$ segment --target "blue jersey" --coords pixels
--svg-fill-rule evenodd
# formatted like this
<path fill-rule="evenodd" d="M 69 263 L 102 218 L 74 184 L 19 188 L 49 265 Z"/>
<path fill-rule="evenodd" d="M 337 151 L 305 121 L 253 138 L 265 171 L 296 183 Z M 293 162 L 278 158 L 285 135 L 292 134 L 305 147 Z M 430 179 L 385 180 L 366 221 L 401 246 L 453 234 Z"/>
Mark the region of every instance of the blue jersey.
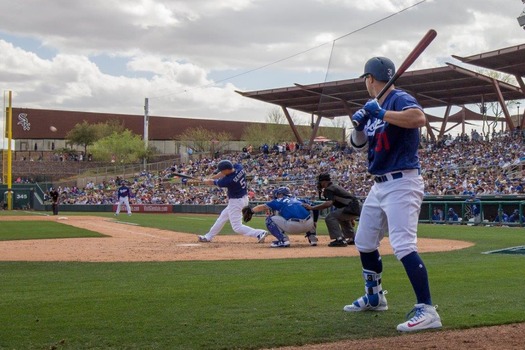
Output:
<path fill-rule="evenodd" d="M 394 171 L 413 169 L 420 168 L 419 158 L 417 154 L 419 145 L 419 128 L 408 129 L 393 125 L 378 119 L 371 119 L 368 123 L 365 128 L 368 138 L 368 172 L 373 175 L 382 175 Z M 403 91 L 396 89 L 389 93 L 382 105 L 383 109 L 387 110 L 400 111 L 413 108 L 422 109 L 414 97 Z"/>
<path fill-rule="evenodd" d="M 307 218 L 311 214 L 307 209 L 302 206 L 302 201 L 294 197 L 282 197 L 271 201 L 266 203 L 266 204 L 270 209 L 278 211 L 280 216 L 287 220 L 292 219 L 297 219 L 302 220 Z"/>
<path fill-rule="evenodd" d="M 130 190 L 127 186 L 123 185 L 118 189 L 118 198 L 120 199 L 122 197 L 129 197 L 130 195 Z"/>
<path fill-rule="evenodd" d="M 215 185 L 227 188 L 227 192 L 228 198 L 241 198 L 247 195 L 247 185 L 246 181 L 245 172 L 240 164 L 234 164 L 233 172 L 232 173 L 214 181 Z"/>

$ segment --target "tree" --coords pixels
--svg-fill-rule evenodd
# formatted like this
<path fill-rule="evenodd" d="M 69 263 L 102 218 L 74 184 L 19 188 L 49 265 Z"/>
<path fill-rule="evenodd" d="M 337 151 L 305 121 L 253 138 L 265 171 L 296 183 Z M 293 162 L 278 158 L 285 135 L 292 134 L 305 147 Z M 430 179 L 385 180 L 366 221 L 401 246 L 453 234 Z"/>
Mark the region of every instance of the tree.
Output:
<path fill-rule="evenodd" d="M 99 139 L 109 136 L 116 132 L 117 133 L 122 133 L 125 129 L 124 125 L 118 120 L 112 119 L 114 120 L 109 120 L 103 123 L 99 123 L 95 124 L 94 125 L 97 131 Z"/>
<path fill-rule="evenodd" d="M 94 144 L 98 140 L 111 135 L 115 132 L 120 133 L 125 130 L 118 120 L 110 120 L 104 123 L 90 124 L 85 119 L 82 123 L 78 124 L 66 134 L 66 144 L 84 146 L 84 154 L 87 154 L 87 147 Z"/>
<path fill-rule="evenodd" d="M 191 128 L 185 130 L 179 137 L 179 139 L 185 147 L 193 149 L 196 152 L 209 152 L 210 154 L 222 151 L 228 148 L 232 139 L 232 134 L 225 132 L 216 132 L 212 130 L 201 127 Z"/>
<path fill-rule="evenodd" d="M 107 161 L 111 161 L 113 158 L 116 162 L 123 163 L 134 163 L 146 158 L 151 157 L 153 150 L 145 148 L 144 142 L 140 136 L 132 133 L 129 129 L 127 129 L 121 132 L 114 132 L 110 135 L 103 138 L 94 143 L 92 149 L 93 156 L 97 159 Z"/>
<path fill-rule="evenodd" d="M 97 128 L 93 125 L 84 120 L 83 123 L 75 125 L 75 127 L 68 132 L 65 137 L 68 144 L 75 145 L 79 145 L 84 147 L 84 154 L 87 154 L 87 147 L 93 144 L 97 140 L 99 139 L 98 132 Z"/>

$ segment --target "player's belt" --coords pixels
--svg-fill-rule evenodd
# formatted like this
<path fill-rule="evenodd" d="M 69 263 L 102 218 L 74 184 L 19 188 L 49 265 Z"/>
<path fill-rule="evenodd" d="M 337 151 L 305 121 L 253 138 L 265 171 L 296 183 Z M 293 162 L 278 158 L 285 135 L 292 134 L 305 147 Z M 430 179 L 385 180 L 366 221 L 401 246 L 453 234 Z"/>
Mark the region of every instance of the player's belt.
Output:
<path fill-rule="evenodd" d="M 303 219 L 298 219 L 294 218 L 288 220 L 296 222 L 301 222 L 309 220 L 311 216 L 309 214 L 309 216 Z"/>
<path fill-rule="evenodd" d="M 378 183 L 382 183 L 388 181 L 399 179 L 405 177 L 411 177 L 420 175 L 420 169 L 409 169 L 411 170 L 406 170 L 397 172 L 393 172 L 382 175 L 378 175 L 374 177 L 374 181 Z"/>

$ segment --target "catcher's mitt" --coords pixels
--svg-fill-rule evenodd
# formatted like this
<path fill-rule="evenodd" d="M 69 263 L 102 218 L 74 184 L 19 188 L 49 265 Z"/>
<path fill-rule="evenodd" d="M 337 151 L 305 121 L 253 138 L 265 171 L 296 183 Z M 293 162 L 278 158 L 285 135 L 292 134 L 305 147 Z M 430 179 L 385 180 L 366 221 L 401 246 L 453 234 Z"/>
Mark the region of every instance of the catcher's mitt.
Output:
<path fill-rule="evenodd" d="M 243 221 L 245 222 L 249 222 L 254 214 L 254 212 L 250 206 L 245 206 L 247 207 L 242 208 L 242 213 Z"/>

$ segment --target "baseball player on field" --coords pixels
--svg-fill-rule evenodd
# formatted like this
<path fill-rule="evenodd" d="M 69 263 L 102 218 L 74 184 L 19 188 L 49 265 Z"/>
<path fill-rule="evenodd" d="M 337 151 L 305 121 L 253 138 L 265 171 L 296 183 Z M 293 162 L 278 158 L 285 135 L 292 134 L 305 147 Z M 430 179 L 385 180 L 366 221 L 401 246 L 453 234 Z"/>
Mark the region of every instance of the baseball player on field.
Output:
<path fill-rule="evenodd" d="M 289 247 L 290 243 L 287 233 L 293 234 L 304 233 L 306 232 L 311 245 L 313 238 L 307 233 L 315 232 L 315 227 L 313 215 L 303 206 L 303 202 L 292 195 L 288 187 L 280 187 L 273 191 L 274 200 L 256 206 L 251 210 L 255 213 L 265 211 L 279 212 L 278 214 L 266 216 L 266 226 L 271 234 L 278 239 L 272 242 L 271 248 Z"/>
<path fill-rule="evenodd" d="M 332 240 L 328 245 L 330 247 L 346 247 L 354 244 L 354 233 L 353 224 L 359 213 L 350 213 L 348 209 L 353 200 L 358 200 L 342 187 L 333 183 L 329 174 L 325 173 L 318 176 L 318 181 L 319 197 L 325 201 L 316 205 L 305 205 L 306 208 L 312 210 L 320 210 L 336 207 L 325 216 L 325 221 L 329 235 Z"/>
<path fill-rule="evenodd" d="M 57 189 L 53 188 L 50 188 L 49 195 L 52 201 L 52 207 L 53 215 L 58 215 L 59 204 L 60 198 L 60 194 Z"/>
<path fill-rule="evenodd" d="M 414 97 L 404 91 L 397 89 L 392 85 L 379 100 L 374 99 L 395 73 L 395 66 L 390 59 L 383 57 L 373 57 L 366 62 L 362 77 L 371 99 L 351 117 L 355 127 L 350 137 L 351 145 L 358 150 L 368 150 L 368 172 L 374 176 L 374 183 L 363 205 L 355 240 L 361 259 L 365 284 L 365 295 L 344 307 L 344 311 L 350 312 L 373 311 L 386 311 L 388 307 L 382 285 L 383 266 L 379 250 L 380 242 L 387 232 L 396 258 L 402 263 L 416 296 L 417 302 L 407 317 L 407 321 L 396 326 L 398 331 L 409 332 L 442 327 L 441 319 L 432 303 L 427 270 L 418 252 L 417 245 L 417 227 L 424 191 L 424 185 L 420 170 L 420 164 L 418 156 L 419 136 L 419 128 L 425 125 L 426 119 L 424 112 Z"/>
<path fill-rule="evenodd" d="M 131 195 L 131 193 L 130 188 L 126 185 L 126 181 L 122 181 L 120 186 L 117 191 L 117 195 L 118 199 L 117 208 L 114 216 L 118 216 L 120 212 L 122 204 L 126 206 L 126 208 L 128 216 L 131 216 L 131 208 L 129 203 L 129 199 Z"/>
<path fill-rule="evenodd" d="M 223 210 L 214 224 L 206 234 L 198 236 L 198 242 L 211 242 L 216 235 L 221 231 L 225 224 L 229 221 L 234 232 L 247 236 L 253 237 L 257 239 L 258 243 L 263 243 L 268 232 L 264 230 L 252 228 L 242 224 L 242 208 L 249 204 L 249 199 L 247 193 L 247 185 L 245 172 L 241 164 L 234 164 L 229 160 L 221 160 L 218 164 L 217 173 L 211 178 L 200 181 L 208 185 L 215 185 L 219 187 L 227 188 L 228 204 Z"/>

